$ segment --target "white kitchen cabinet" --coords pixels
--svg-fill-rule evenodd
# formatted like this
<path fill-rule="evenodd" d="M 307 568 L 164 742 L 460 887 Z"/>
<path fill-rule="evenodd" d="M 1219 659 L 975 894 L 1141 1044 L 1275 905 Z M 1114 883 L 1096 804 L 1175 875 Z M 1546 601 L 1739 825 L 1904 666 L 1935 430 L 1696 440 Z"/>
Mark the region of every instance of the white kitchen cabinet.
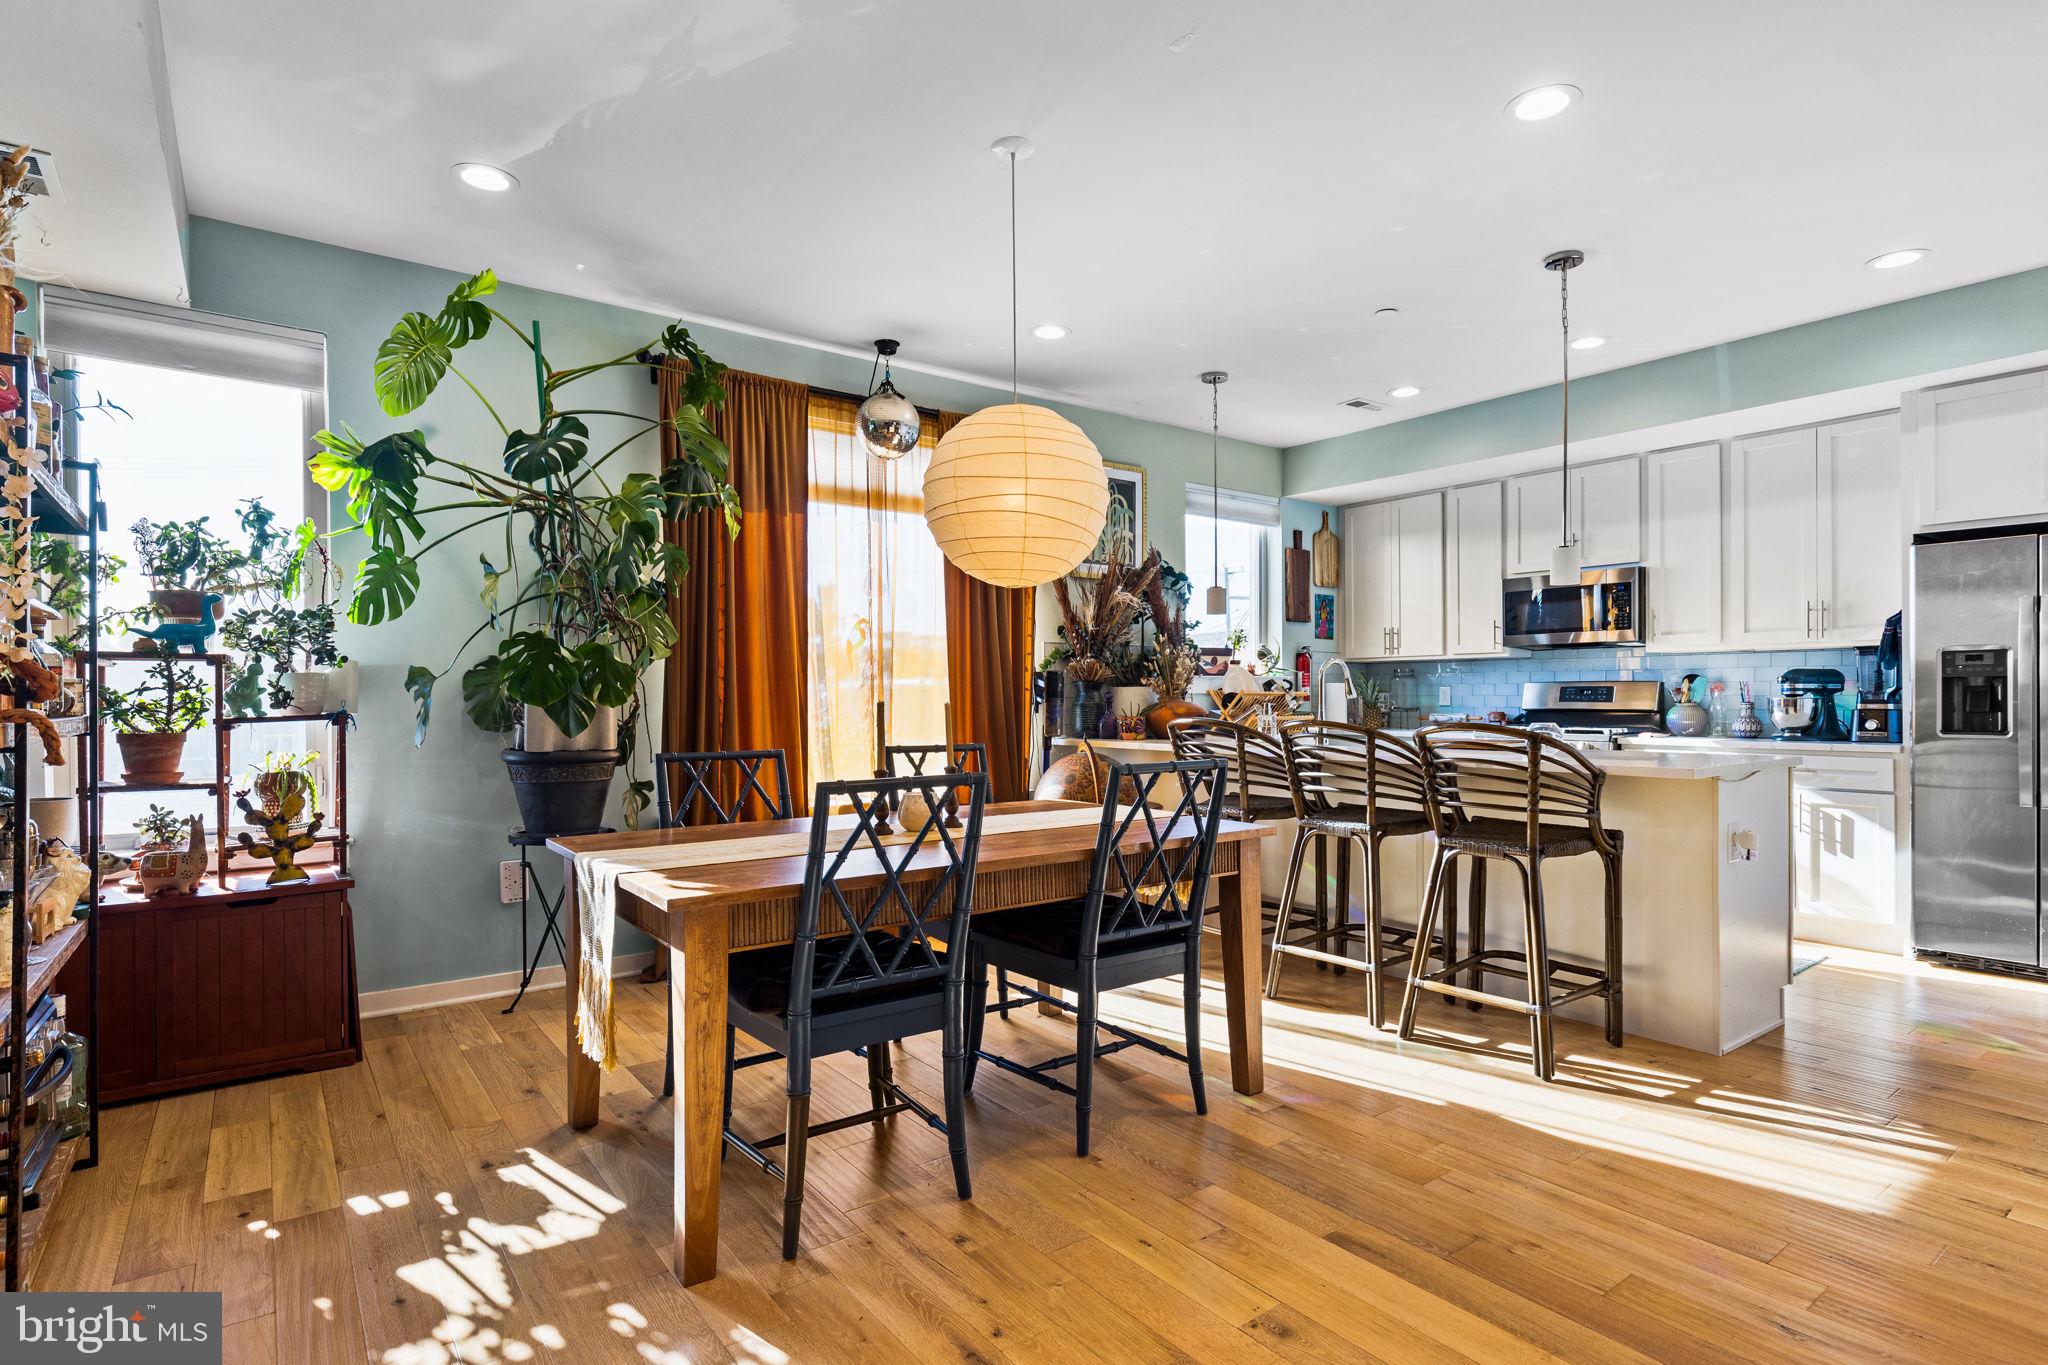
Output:
<path fill-rule="evenodd" d="M 1818 607 L 1818 557 L 1819 497 L 1815 430 L 1804 428 L 1738 439 L 1730 443 L 1728 457 L 1728 513 L 1726 537 L 1726 644 L 1738 648 L 1809 643 L 1816 638 Z"/>
<path fill-rule="evenodd" d="M 1902 437 L 1916 487 L 1915 529 L 2048 516 L 2048 371 L 2034 371 L 1921 390 L 1906 395 L 1902 413 Z"/>
<path fill-rule="evenodd" d="M 1793 780 L 1794 931 L 1800 939 L 1883 952 L 1899 952 L 1904 938 L 1896 859 L 1897 797 L 1893 789 L 1891 760 L 1846 760 L 1871 770 L 1870 774 L 1833 772 L 1829 766 L 1795 769 Z"/>
<path fill-rule="evenodd" d="M 1641 513 L 1641 465 L 1637 456 L 1572 466 L 1570 511 L 1572 532 L 1579 544 L 1581 562 L 1589 567 L 1640 563 L 1643 557 Z"/>
<path fill-rule="evenodd" d="M 1445 617 L 1444 527 L 1443 494 L 1435 492 L 1347 509 L 1345 563 L 1346 634 L 1342 645 L 1347 658 L 1438 657 L 1444 653 Z"/>
<path fill-rule="evenodd" d="M 1377 503 L 1347 508 L 1343 514 L 1344 534 L 1341 602 L 1344 615 L 1340 646 L 1346 658 L 1361 659 L 1384 657 L 1391 653 L 1392 596 L 1390 587 L 1395 577 L 1392 503 Z"/>
<path fill-rule="evenodd" d="M 1501 611 L 1503 602 L 1504 552 L 1503 488 L 1499 481 L 1450 489 L 1444 496 L 1446 653 L 1462 656 L 1503 654 Z"/>
<path fill-rule="evenodd" d="M 1548 574 L 1552 552 L 1562 540 L 1563 516 L 1561 493 L 1562 474 L 1555 470 L 1516 476 L 1505 481 L 1505 572 L 1509 575 Z"/>
<path fill-rule="evenodd" d="M 1652 649 L 1710 649 L 1720 645 L 1722 637 L 1723 548 L 1722 539 L 1722 454 L 1718 442 L 1652 453 L 1644 458 L 1644 562 L 1648 572 L 1645 593 L 1650 607 L 1648 645 Z"/>
<path fill-rule="evenodd" d="M 1838 646 L 1874 643 L 1888 617 L 1903 607 L 1905 530 L 1902 512 L 1899 424 L 1896 414 L 1886 413 L 1823 425 L 1817 431 L 1818 538 L 1816 587 L 1819 604 L 1816 638 Z"/>
<path fill-rule="evenodd" d="M 1641 518 L 1641 466 L 1634 456 L 1573 467 L 1570 472 L 1571 501 L 1569 511 L 1571 533 L 1581 546 L 1581 562 L 1588 566 L 1638 563 L 1642 557 Z M 1513 575 L 1548 573 L 1552 552 L 1562 540 L 1561 472 L 1552 470 L 1517 476 L 1505 482 L 1506 572 Z"/>
<path fill-rule="evenodd" d="M 1883 414 L 1746 438 L 1729 443 L 1725 619 L 1727 645 L 1738 648 L 1790 645 L 1874 643 L 1887 617 L 1902 607 L 1904 539 L 1896 413 Z"/>

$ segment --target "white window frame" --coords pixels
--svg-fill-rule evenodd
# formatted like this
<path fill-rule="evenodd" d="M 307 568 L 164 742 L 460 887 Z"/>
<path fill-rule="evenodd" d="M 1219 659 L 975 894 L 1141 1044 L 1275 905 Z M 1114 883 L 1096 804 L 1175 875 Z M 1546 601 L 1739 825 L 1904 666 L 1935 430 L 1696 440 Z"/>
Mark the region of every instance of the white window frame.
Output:
<path fill-rule="evenodd" d="M 1280 647 L 1280 632 L 1274 629 L 1282 614 L 1280 575 L 1273 570 L 1278 558 L 1281 520 L 1278 498 L 1234 489 L 1219 489 L 1208 483 L 1185 484 L 1184 537 L 1189 518 L 1200 517 L 1259 527 L 1261 534 L 1261 548 L 1254 557 L 1252 595 L 1255 605 L 1255 618 L 1248 631 L 1247 650 L 1254 652 L 1265 643 Z M 1209 584 L 1192 584 L 1198 602 Z"/>

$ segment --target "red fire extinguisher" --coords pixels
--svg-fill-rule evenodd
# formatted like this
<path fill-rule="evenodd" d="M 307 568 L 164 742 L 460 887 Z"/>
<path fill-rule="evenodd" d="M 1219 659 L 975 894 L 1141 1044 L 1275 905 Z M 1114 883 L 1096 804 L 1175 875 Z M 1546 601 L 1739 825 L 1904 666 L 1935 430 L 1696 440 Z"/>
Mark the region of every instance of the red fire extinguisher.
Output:
<path fill-rule="evenodd" d="M 1299 680 L 1298 686 L 1300 690 L 1307 691 L 1312 687 L 1313 660 L 1311 650 L 1305 645 L 1298 649 L 1294 659 L 1294 664 Z"/>

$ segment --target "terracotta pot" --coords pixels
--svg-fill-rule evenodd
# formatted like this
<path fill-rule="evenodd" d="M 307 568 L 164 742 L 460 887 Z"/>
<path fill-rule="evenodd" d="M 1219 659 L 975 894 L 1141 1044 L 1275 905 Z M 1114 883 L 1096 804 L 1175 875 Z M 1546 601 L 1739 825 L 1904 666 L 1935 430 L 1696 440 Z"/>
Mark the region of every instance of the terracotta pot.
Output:
<path fill-rule="evenodd" d="M 1207 708 L 1199 703 L 1184 698 L 1175 700 L 1162 701 L 1149 708 L 1144 714 L 1149 733 L 1156 738 L 1167 738 L 1170 724 L 1179 719 L 1207 714 Z"/>
<path fill-rule="evenodd" d="M 115 736 L 122 758 L 124 781 L 131 785 L 153 785 L 178 783 L 183 779 L 182 758 L 187 736 L 186 732 L 170 733 L 122 733 Z"/>
<path fill-rule="evenodd" d="M 207 593 L 198 589 L 152 589 L 149 593 L 151 604 L 170 622 L 195 623 L 200 621 L 205 613 L 204 599 Z M 219 616 L 220 608 L 216 605 L 215 616 Z"/>

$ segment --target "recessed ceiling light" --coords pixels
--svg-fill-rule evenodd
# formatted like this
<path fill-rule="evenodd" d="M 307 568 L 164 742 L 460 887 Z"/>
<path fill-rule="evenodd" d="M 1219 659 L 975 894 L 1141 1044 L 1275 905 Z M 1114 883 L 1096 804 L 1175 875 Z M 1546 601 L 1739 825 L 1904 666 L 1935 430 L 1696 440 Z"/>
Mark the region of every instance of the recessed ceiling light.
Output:
<path fill-rule="evenodd" d="M 1061 339 L 1069 335 L 1067 327 L 1054 323 L 1044 323 L 1036 326 L 1032 329 L 1034 337 L 1048 341 Z"/>
<path fill-rule="evenodd" d="M 1608 339 L 1603 336 L 1597 335 L 1585 335 L 1573 339 L 1570 344 L 1572 350 L 1589 350 L 1596 349 L 1605 345 Z"/>
<path fill-rule="evenodd" d="M 1388 396 L 1397 399 L 1406 399 L 1418 396 L 1424 391 L 1419 387 L 1412 385 L 1403 385 L 1388 390 Z"/>
<path fill-rule="evenodd" d="M 1375 309 L 1374 317 L 1390 320 L 1399 316 L 1400 310 L 1396 307 L 1389 306 Z"/>
<path fill-rule="evenodd" d="M 1578 87 L 1567 84 L 1553 84 L 1535 88 L 1519 95 L 1507 105 L 1506 113 L 1516 121 L 1529 122 L 1545 120 L 1560 114 L 1578 102 L 1582 94 Z"/>
<path fill-rule="evenodd" d="M 1881 270 L 1895 269 L 1916 263 L 1931 253 L 1925 248 L 1909 248 L 1883 253 L 1866 261 L 1867 268 Z"/>
<path fill-rule="evenodd" d="M 585 265 L 582 263 L 575 263 L 574 268 L 578 272 L 585 270 Z"/>
<path fill-rule="evenodd" d="M 500 168 L 483 163 L 466 162 L 456 164 L 451 169 L 458 179 L 470 187 L 487 192 L 500 193 L 515 189 L 519 182 L 512 174 Z"/>

